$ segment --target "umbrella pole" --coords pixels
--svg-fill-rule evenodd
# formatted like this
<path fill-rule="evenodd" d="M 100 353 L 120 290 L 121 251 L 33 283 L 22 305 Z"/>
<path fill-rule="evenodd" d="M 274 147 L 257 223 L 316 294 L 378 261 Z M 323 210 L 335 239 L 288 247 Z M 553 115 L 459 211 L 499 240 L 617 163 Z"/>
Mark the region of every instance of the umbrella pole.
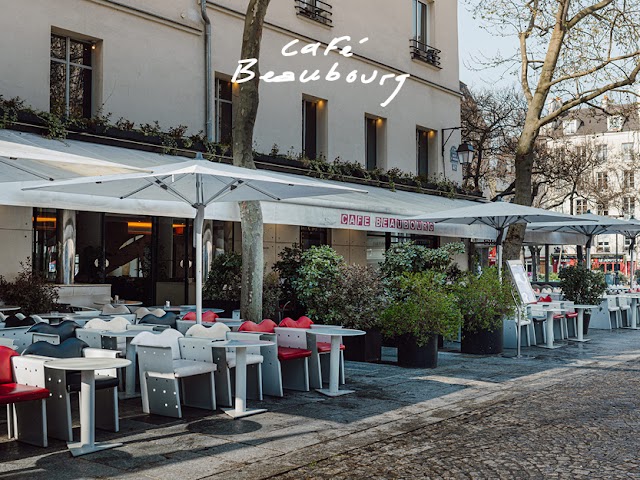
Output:
<path fill-rule="evenodd" d="M 503 244 L 504 228 L 498 229 L 498 234 L 496 242 L 496 253 L 499 278 L 502 283 L 502 268 L 503 248 Z"/>
<path fill-rule="evenodd" d="M 630 271 L 631 269 L 630 276 L 630 288 L 634 290 L 635 284 L 635 269 L 634 265 L 635 261 L 635 238 L 634 236 L 631 240 L 630 247 Z"/>
<path fill-rule="evenodd" d="M 203 264 L 203 236 L 204 220 L 205 206 L 200 204 L 197 208 L 197 213 L 194 222 L 194 244 L 196 251 L 195 273 L 196 281 L 196 324 L 202 324 L 202 314 Z"/>
<path fill-rule="evenodd" d="M 589 270 L 593 269 L 592 268 L 591 259 L 591 246 L 593 237 L 591 236 L 590 236 L 586 244 L 586 265 Z"/>

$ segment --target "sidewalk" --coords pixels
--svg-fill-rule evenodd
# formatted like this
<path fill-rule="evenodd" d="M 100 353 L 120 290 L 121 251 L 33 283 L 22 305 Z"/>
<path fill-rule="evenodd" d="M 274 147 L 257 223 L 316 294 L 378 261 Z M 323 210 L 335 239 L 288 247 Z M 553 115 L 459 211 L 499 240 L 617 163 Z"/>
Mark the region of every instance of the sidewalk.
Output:
<path fill-rule="evenodd" d="M 269 409 L 268 413 L 235 421 L 223 414 L 186 409 L 184 420 L 142 415 L 139 400 L 121 402 L 121 433 L 97 432 L 97 440 L 117 439 L 125 444 L 120 448 L 72 459 L 63 442 L 53 440 L 48 450 L 0 440 L 0 476 L 10 479 L 151 478 L 161 479 L 240 478 L 259 479 L 283 474 L 285 478 L 640 478 L 636 452 L 640 442 L 635 440 L 640 422 L 638 388 L 640 384 L 640 331 L 621 330 L 612 332 L 590 331 L 591 342 L 550 350 L 536 348 L 522 349 L 527 358 L 477 357 L 441 352 L 437 370 L 403 369 L 389 365 L 347 363 L 347 381 L 354 394 L 330 399 L 315 393 L 287 393 L 285 398 L 248 403 Z"/>

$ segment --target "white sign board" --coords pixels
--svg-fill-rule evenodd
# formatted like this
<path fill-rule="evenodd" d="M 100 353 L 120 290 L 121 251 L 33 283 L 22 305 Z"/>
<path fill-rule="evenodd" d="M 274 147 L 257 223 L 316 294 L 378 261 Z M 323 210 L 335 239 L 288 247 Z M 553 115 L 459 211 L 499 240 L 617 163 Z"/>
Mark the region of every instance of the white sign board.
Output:
<path fill-rule="evenodd" d="M 537 302 L 537 298 L 532 288 L 526 271 L 523 264 L 520 260 L 510 260 L 507 261 L 509 272 L 518 291 L 523 304 L 532 304 Z"/>

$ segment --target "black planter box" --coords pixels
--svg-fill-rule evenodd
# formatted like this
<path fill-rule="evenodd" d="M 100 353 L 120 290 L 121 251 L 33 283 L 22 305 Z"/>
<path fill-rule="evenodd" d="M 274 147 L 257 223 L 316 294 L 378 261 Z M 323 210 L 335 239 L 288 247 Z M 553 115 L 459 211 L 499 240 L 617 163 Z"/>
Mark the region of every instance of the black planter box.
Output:
<path fill-rule="evenodd" d="M 232 318 L 232 311 L 240 309 L 240 301 L 209 300 L 203 300 L 203 308 L 217 308 L 225 310 L 218 315 L 222 318 Z"/>
<path fill-rule="evenodd" d="M 382 355 L 382 333 L 378 330 L 368 330 L 366 335 L 351 337 L 343 337 L 343 344 L 345 345 L 344 356 L 346 360 L 361 362 L 377 362 L 381 361 Z"/>
<path fill-rule="evenodd" d="M 418 346 L 414 337 L 409 335 L 405 335 L 397 339 L 398 349 L 398 366 L 417 368 L 436 368 L 438 357 L 438 347 L 437 349 L 438 339 L 436 334 L 432 336 L 425 346 Z"/>
<path fill-rule="evenodd" d="M 469 332 L 462 328 L 461 352 L 468 354 L 486 355 L 499 354 L 503 352 L 503 338 L 504 334 L 502 326 L 493 331 L 483 330 L 475 332 Z"/>

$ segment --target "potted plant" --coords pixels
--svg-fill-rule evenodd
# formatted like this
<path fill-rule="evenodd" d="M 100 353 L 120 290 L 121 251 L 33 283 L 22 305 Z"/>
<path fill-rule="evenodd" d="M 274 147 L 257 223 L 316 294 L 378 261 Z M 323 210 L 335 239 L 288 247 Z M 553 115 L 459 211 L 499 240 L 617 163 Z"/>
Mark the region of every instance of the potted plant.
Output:
<path fill-rule="evenodd" d="M 333 315 L 343 327 L 367 331 L 365 336 L 343 337 L 343 342 L 345 346 L 344 357 L 348 360 L 364 362 L 379 362 L 382 357 L 382 334 L 380 329 L 381 315 L 387 304 L 387 300 L 383 283 L 379 273 L 372 266 L 357 265 L 343 265 L 332 305 Z"/>
<path fill-rule="evenodd" d="M 216 307 L 226 310 L 222 316 L 231 317 L 232 311 L 240 308 L 242 258 L 241 254 L 233 252 L 228 252 L 214 256 L 212 261 L 209 273 L 204 285 L 203 294 L 204 299 L 203 306 L 210 308 Z"/>
<path fill-rule="evenodd" d="M 24 263 L 20 263 L 22 270 L 16 277 L 14 281 L 9 281 L 0 275 L 0 299 L 7 304 L 14 305 L 21 307 L 21 312 L 25 315 L 44 313 L 57 309 L 56 303 L 58 299 L 58 292 L 55 285 L 47 282 L 44 276 L 32 270 L 30 259 Z"/>
<path fill-rule="evenodd" d="M 382 315 L 382 331 L 384 335 L 395 337 L 398 350 L 398 365 L 410 367 L 433 368 L 437 367 L 437 354 L 438 334 L 450 339 L 457 335 L 462 319 L 461 314 L 456 302 L 456 297 L 448 291 L 443 273 L 428 271 L 427 272 L 406 274 L 396 279 L 393 299 Z"/>
<path fill-rule="evenodd" d="M 462 329 L 461 352 L 472 354 L 497 354 L 503 351 L 503 318 L 507 315 L 515 313 L 515 305 L 512 293 L 512 286 L 510 282 L 501 282 L 497 269 L 492 267 L 486 269 L 479 275 L 470 272 L 460 278 L 455 287 L 459 307 L 464 319 Z"/>
<path fill-rule="evenodd" d="M 587 305 L 600 305 L 601 299 L 607 288 L 606 282 L 603 272 L 596 270 L 591 270 L 581 264 L 577 266 L 570 266 L 563 269 L 559 272 L 560 283 L 560 287 L 566 299 L 576 304 Z M 591 316 L 590 311 L 584 311 L 584 333 L 587 334 Z"/>

